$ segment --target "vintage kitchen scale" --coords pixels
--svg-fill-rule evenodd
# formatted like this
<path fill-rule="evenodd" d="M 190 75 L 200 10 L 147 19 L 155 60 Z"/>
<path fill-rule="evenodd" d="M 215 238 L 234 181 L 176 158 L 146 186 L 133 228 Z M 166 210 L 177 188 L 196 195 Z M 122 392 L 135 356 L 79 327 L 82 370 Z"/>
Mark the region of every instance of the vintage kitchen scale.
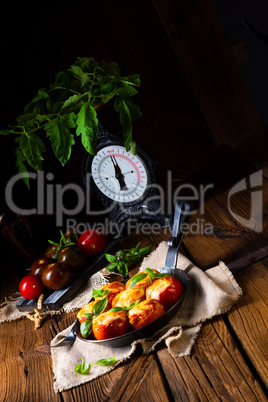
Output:
<path fill-rule="evenodd" d="M 97 152 L 96 157 L 86 153 L 82 165 L 82 175 L 84 184 L 100 201 L 104 207 L 109 213 L 113 224 L 120 226 L 132 221 L 137 222 L 150 221 L 157 222 L 162 227 L 170 226 L 170 219 L 161 210 L 160 195 L 157 186 L 157 176 L 156 172 L 157 164 L 142 148 L 138 146 L 136 155 L 126 151 L 123 140 L 117 135 L 105 130 L 101 130 L 98 137 Z"/>
<path fill-rule="evenodd" d="M 162 228 L 171 227 L 171 218 L 166 216 L 161 210 L 161 206 L 157 184 L 157 176 L 156 172 L 157 164 L 142 148 L 138 146 L 136 155 L 126 151 L 123 140 L 117 135 L 106 130 L 100 130 L 98 137 L 97 154 L 93 156 L 87 153 L 82 162 L 82 177 L 84 185 L 101 203 L 110 216 L 112 224 L 115 228 L 114 233 L 118 233 L 123 237 L 128 223 L 156 222 Z M 42 304 L 46 310 L 59 310 L 64 303 L 71 299 L 88 278 L 103 268 L 106 261 L 104 254 L 90 260 L 83 270 L 73 274 L 70 284 L 63 289 L 55 291 L 48 291 Z M 28 300 L 24 299 L 17 304 L 17 308 L 21 311 L 31 311 L 37 306 L 37 300 Z M 120 237 L 115 235 L 108 243 L 105 253 L 112 253 L 117 251 L 118 241 Z"/>

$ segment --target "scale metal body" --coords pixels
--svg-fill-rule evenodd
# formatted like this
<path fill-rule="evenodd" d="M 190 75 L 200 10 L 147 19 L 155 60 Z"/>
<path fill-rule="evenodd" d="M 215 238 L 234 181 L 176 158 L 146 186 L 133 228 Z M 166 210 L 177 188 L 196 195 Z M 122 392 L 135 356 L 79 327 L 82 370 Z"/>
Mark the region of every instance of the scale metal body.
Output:
<path fill-rule="evenodd" d="M 151 221 L 156 222 L 162 227 L 170 226 L 170 219 L 162 212 L 159 191 L 157 187 L 157 173 L 156 175 L 157 164 L 141 147 L 137 146 L 137 152 L 134 156 L 131 151 L 127 152 L 125 148 L 123 140 L 117 135 L 105 130 L 101 130 L 98 137 L 97 154 L 94 156 L 86 154 L 82 164 L 82 176 L 84 185 L 96 196 L 110 215 L 113 224 L 120 226 L 132 221 L 137 222 Z"/>

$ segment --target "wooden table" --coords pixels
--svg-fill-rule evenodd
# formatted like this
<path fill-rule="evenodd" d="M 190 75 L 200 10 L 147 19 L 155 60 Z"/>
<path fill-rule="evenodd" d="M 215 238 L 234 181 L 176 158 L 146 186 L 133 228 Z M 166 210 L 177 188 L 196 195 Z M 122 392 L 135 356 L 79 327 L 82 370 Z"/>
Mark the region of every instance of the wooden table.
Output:
<path fill-rule="evenodd" d="M 133 358 L 104 376 L 84 385 L 59 394 L 54 394 L 50 341 L 57 333 L 71 324 L 75 318 L 75 313 L 63 314 L 48 319 L 39 330 L 35 331 L 32 322 L 26 319 L 2 324 L 0 328 L 1 373 L 0 394 L 0 401 L 102 401 L 106 400 L 117 401 L 207 401 L 266 401 L 265 392 L 268 381 L 267 310 L 268 286 L 268 257 L 256 262 L 250 259 L 251 265 L 235 273 L 235 278 L 245 294 L 229 312 L 204 323 L 190 356 L 175 358 L 170 355 L 164 345 L 159 345 L 155 352 L 144 356 L 139 348 Z M 267 190 L 267 146 L 262 137 L 255 137 L 232 149 L 226 146 L 217 149 L 211 154 L 190 162 L 185 176 L 174 176 L 173 184 L 174 188 L 183 182 L 202 183 L 213 183 L 214 188 L 207 192 L 204 215 L 200 211 L 191 218 L 191 222 L 203 221 L 203 225 L 212 224 L 214 234 L 193 233 L 185 235 L 182 251 L 201 268 L 205 269 L 214 266 L 221 259 L 227 264 L 267 245 Z M 230 214 L 227 205 L 229 191 L 235 184 L 246 177 L 249 186 L 248 176 L 261 169 L 262 186 L 252 189 L 262 191 L 263 201 L 262 205 L 264 222 L 262 232 L 257 232 L 243 225 Z M 233 211 L 249 219 L 251 190 L 243 190 L 233 196 L 230 204 Z M 159 235 L 142 236 L 131 235 L 123 241 L 126 246 L 133 246 L 138 240 L 146 244 L 151 243 L 156 247 L 162 239 L 167 239 L 170 234 L 164 231 Z M 4 294 L 16 289 L 18 277 L 10 270 L 0 272 L 6 285 Z M 250 152 L 254 146 L 255 153 Z"/>

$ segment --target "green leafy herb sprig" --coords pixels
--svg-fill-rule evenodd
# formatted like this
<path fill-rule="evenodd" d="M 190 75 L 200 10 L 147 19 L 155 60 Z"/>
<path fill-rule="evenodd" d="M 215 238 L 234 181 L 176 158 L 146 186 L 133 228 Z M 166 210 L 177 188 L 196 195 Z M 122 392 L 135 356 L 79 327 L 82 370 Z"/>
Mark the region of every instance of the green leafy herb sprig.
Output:
<path fill-rule="evenodd" d="M 48 89 L 41 89 L 25 108 L 23 114 L 17 117 L 16 124 L 10 125 L 8 129 L 0 131 L 2 135 L 12 134 L 16 136 L 15 142 L 17 146 L 15 150 L 18 170 L 22 175 L 27 186 L 29 187 L 29 176 L 25 163 L 40 172 L 46 149 L 45 144 L 40 134 L 45 133 L 51 142 L 54 153 L 63 167 L 70 158 L 72 147 L 75 143 L 75 135 L 80 138 L 84 147 L 90 154 L 95 155 L 99 128 L 96 108 L 100 103 L 104 104 L 114 98 L 114 108 L 119 114 L 125 146 L 127 151 L 131 150 L 132 154 L 136 154 L 136 145 L 132 137 L 132 122 L 141 116 L 140 108 L 134 103 L 132 97 L 139 92 L 135 87 L 140 87 L 140 80 L 138 75 L 122 76 L 116 62 L 97 62 L 94 58 L 78 57 L 74 64 L 66 70 L 57 73 L 53 82 Z"/>
<path fill-rule="evenodd" d="M 95 318 L 104 311 L 107 306 L 108 301 L 108 297 L 104 297 L 104 298 L 96 302 L 93 307 L 92 312 L 94 314 L 89 313 L 85 313 L 84 316 L 86 316 L 88 320 L 83 321 L 80 326 L 80 332 L 82 337 L 87 338 L 90 334 L 92 331 L 92 322 L 94 318 Z"/>
<path fill-rule="evenodd" d="M 127 311 L 131 309 L 137 305 L 140 301 L 142 299 L 138 299 L 138 300 L 132 303 L 128 306 L 121 307 L 119 306 L 115 306 L 113 307 L 109 310 L 108 311 L 116 312 L 123 311 Z"/>
<path fill-rule="evenodd" d="M 140 243 L 138 243 L 137 246 L 130 249 L 121 250 L 116 253 L 116 255 L 106 254 L 105 255 L 106 258 L 109 263 L 110 261 L 110 265 L 108 265 L 107 269 L 112 272 L 117 271 L 124 276 L 128 276 L 128 266 L 147 255 L 151 252 L 152 247 L 151 245 L 141 248 L 140 247 Z"/>
<path fill-rule="evenodd" d="M 116 364 L 119 361 L 115 360 L 115 354 L 113 358 L 102 359 L 97 361 L 97 362 L 90 364 L 85 362 L 82 356 L 81 360 L 82 358 L 82 363 L 75 366 L 74 371 L 79 374 L 86 375 L 88 374 L 90 370 L 93 365 L 107 366 L 111 366 Z"/>
<path fill-rule="evenodd" d="M 130 282 L 130 288 L 132 289 L 134 286 L 135 285 L 147 277 L 149 273 L 150 283 L 152 283 L 153 279 L 156 279 L 165 277 L 166 274 L 158 272 L 154 272 L 152 269 L 148 268 L 146 268 L 145 271 L 147 273 L 141 273 L 134 276 L 133 277 Z"/>
<path fill-rule="evenodd" d="M 71 237 L 66 237 L 60 229 L 60 236 L 61 234 L 60 240 L 58 243 L 51 240 L 48 240 L 48 241 L 51 245 L 55 246 L 56 250 L 54 258 L 55 259 L 57 259 L 57 257 L 60 251 L 66 247 L 69 246 L 73 245 L 77 245 L 77 242 L 72 241 L 70 238 Z M 51 253 L 53 253 L 54 255 L 54 250 L 51 250 L 50 254 Z M 76 235 L 76 239 L 78 242 L 78 239 Z M 47 254 L 48 254 L 49 257 L 49 251 Z"/>

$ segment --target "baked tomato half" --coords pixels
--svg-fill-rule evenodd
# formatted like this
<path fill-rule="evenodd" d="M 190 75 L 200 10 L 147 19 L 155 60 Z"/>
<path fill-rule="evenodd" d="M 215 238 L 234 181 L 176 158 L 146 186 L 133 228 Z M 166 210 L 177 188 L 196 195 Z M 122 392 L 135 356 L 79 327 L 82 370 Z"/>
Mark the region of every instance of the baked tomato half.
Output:
<path fill-rule="evenodd" d="M 145 300 L 145 288 L 143 287 L 139 287 L 131 289 L 127 289 L 121 292 L 114 297 L 112 302 L 112 306 L 115 307 L 115 306 L 120 307 L 128 307 L 133 303 L 139 300 L 141 301 Z"/>
<path fill-rule="evenodd" d="M 111 311 L 111 310 L 101 314 L 93 319 L 92 327 L 94 336 L 98 340 L 102 340 L 114 338 L 119 336 L 124 335 L 129 332 L 130 327 L 128 317 L 126 311 Z"/>
<path fill-rule="evenodd" d="M 45 288 L 40 278 L 40 276 L 29 274 L 22 278 L 19 284 L 19 291 L 22 297 L 26 299 L 35 299 L 37 298 L 44 292 Z"/>
<path fill-rule="evenodd" d="M 159 301 L 164 307 L 167 311 L 170 308 L 179 300 L 183 293 L 183 288 L 180 282 L 174 277 L 170 275 L 165 275 L 165 277 L 154 280 L 150 286 L 146 288 L 146 299 L 154 299 Z"/>
<path fill-rule="evenodd" d="M 88 319 L 90 318 L 84 314 L 94 315 L 93 309 L 94 305 L 99 301 L 97 300 L 93 300 L 82 308 L 80 309 L 77 315 L 78 321 L 79 319 L 80 324 L 84 321 Z M 104 311 L 104 312 L 110 309 L 111 307 L 112 306 L 107 303 L 107 305 Z"/>
<path fill-rule="evenodd" d="M 144 271 L 140 271 L 127 281 L 126 285 L 126 289 L 130 288 L 141 287 L 145 287 L 145 288 L 151 284 L 152 282 L 152 280 L 148 272 Z M 151 272 L 152 270 L 154 273 L 158 273 L 160 272 L 152 268 Z M 140 280 L 138 279 L 141 278 Z M 133 284 L 134 282 L 134 286 Z"/>
<path fill-rule="evenodd" d="M 136 330 L 141 328 L 155 320 L 164 314 L 165 312 L 164 306 L 158 301 L 153 299 L 148 299 L 150 300 L 145 300 L 139 303 L 128 311 L 129 322 L 132 328 Z"/>
<path fill-rule="evenodd" d="M 115 281 L 116 282 L 109 283 L 101 287 L 101 291 L 99 292 L 100 296 L 98 296 L 98 289 L 96 292 L 97 296 L 94 296 L 94 292 L 93 291 L 93 295 L 97 301 L 98 300 L 99 300 L 103 298 L 103 297 L 107 297 L 108 299 L 108 303 L 111 309 L 112 305 L 112 302 L 115 296 L 119 294 L 121 292 L 125 290 L 125 285 L 122 283 Z M 101 292 L 105 292 L 105 294 L 101 295 Z"/>
<path fill-rule="evenodd" d="M 106 238 L 102 233 L 97 230 L 93 229 L 89 229 L 84 232 L 83 232 L 79 238 L 77 245 L 78 247 L 85 255 L 90 256 L 95 256 L 101 253 L 105 250 L 106 246 Z"/>

